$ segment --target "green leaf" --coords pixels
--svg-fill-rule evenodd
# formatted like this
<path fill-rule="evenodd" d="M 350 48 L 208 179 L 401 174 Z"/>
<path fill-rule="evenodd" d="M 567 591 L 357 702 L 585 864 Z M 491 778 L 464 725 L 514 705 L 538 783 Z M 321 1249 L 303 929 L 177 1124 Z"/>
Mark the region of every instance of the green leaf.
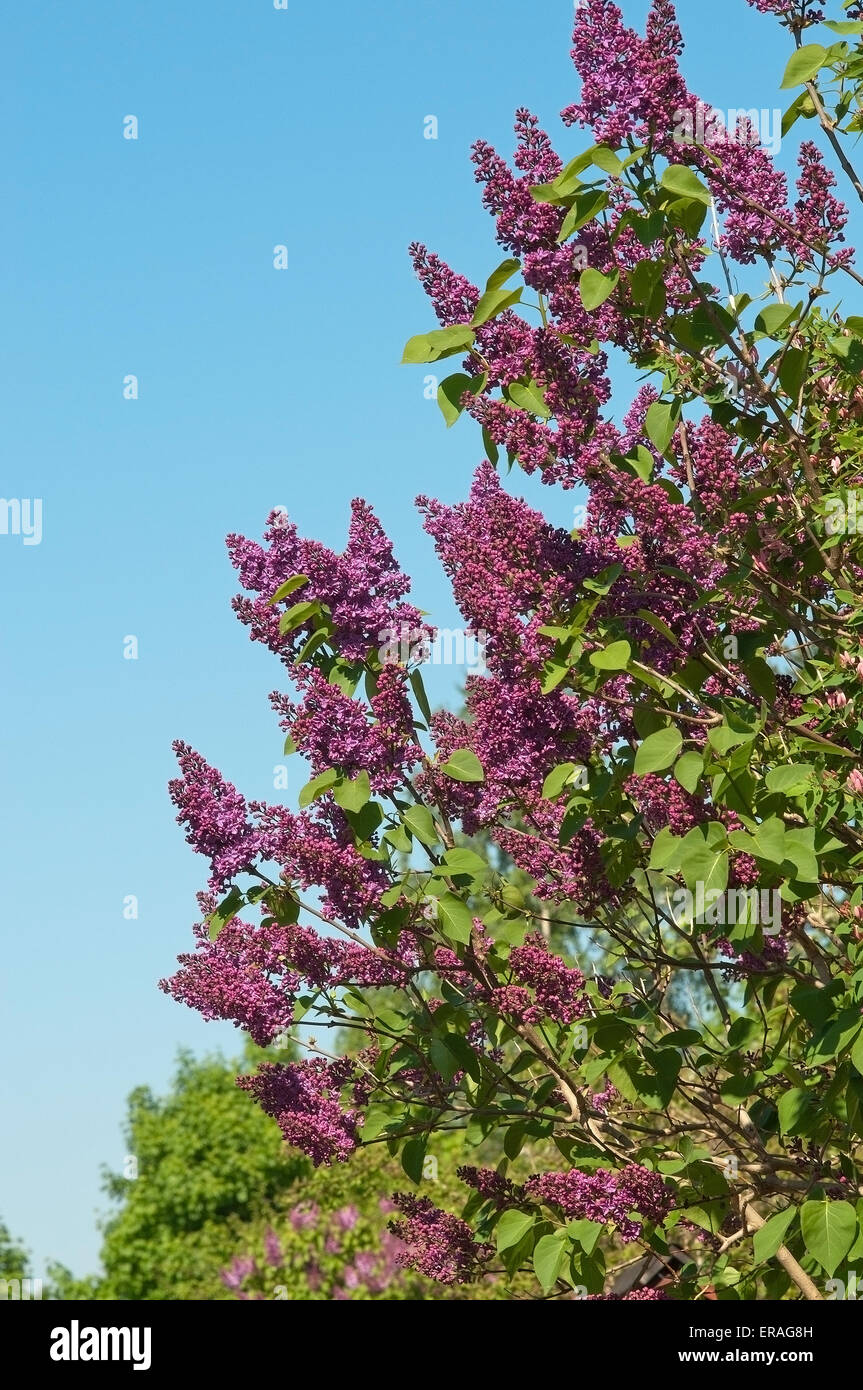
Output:
<path fill-rule="evenodd" d="M 626 460 L 636 475 L 646 482 L 650 480 L 654 471 L 655 463 L 653 456 L 644 445 L 638 444 L 629 454 Z M 644 609 L 638 611 L 638 616 L 642 618 L 660 631 L 668 627 L 661 619 Z M 678 640 L 672 633 L 670 639 L 676 645 Z M 667 636 L 667 632 L 662 633 Z"/>
<path fill-rule="evenodd" d="M 499 460 L 500 452 L 485 426 L 482 427 L 482 435 L 483 445 L 486 455 L 492 464 L 496 466 Z"/>
<path fill-rule="evenodd" d="M 732 748 L 751 740 L 753 736 L 751 732 L 732 729 L 726 722 L 719 726 L 711 728 L 708 732 L 708 742 L 719 754 L 725 754 Z"/>
<path fill-rule="evenodd" d="M 766 305 L 761 310 L 755 320 L 755 328 L 771 337 L 777 334 L 794 319 L 802 306 L 795 306 L 776 302 Z"/>
<path fill-rule="evenodd" d="M 461 324 L 435 330 L 425 334 L 417 335 L 410 339 L 405 347 L 402 359 L 402 364 L 414 364 L 432 362 L 466 349 L 473 345 L 474 331 L 470 325 Z"/>
<path fill-rule="evenodd" d="M 519 261 L 513 258 L 507 258 L 491 273 L 486 283 L 486 290 L 489 291 L 498 289 L 505 284 L 520 267 Z"/>
<path fill-rule="evenodd" d="M 661 401 L 655 401 L 648 409 L 645 419 L 645 432 L 659 454 L 664 454 L 669 446 L 677 425 L 678 407 L 669 403 Z"/>
<path fill-rule="evenodd" d="M 443 1040 L 448 1050 L 453 1054 L 459 1067 L 463 1070 L 475 1081 L 480 1081 L 482 1073 L 479 1059 L 474 1050 L 461 1034 L 453 1033 L 447 1033 Z"/>
<path fill-rule="evenodd" d="M 411 1138 L 405 1144 L 400 1156 L 403 1169 L 411 1181 L 415 1184 L 419 1184 L 421 1180 L 427 1143 L 427 1137 Z"/>
<path fill-rule="evenodd" d="M 703 884 L 705 895 L 714 890 L 721 892 L 725 890 L 728 881 L 729 867 L 726 845 L 727 839 L 724 827 L 718 821 L 695 826 L 683 839 L 679 854 L 679 869 L 688 888 L 692 890 L 699 884 Z"/>
<path fill-rule="evenodd" d="M 465 847 L 458 847 L 447 850 L 444 856 L 444 864 L 447 872 L 454 874 L 468 874 L 475 875 L 487 872 L 490 868 L 486 861 L 474 851 Z"/>
<path fill-rule="evenodd" d="M 608 196 L 604 189 L 588 189 L 577 195 L 572 206 L 567 213 L 558 236 L 558 243 L 563 244 L 577 231 L 595 218 L 608 204 Z"/>
<path fill-rule="evenodd" d="M 496 1249 L 500 1252 L 513 1247 L 521 1241 L 534 1224 L 534 1215 L 514 1210 L 509 1210 L 504 1213 L 497 1225 L 495 1232 Z"/>
<path fill-rule="evenodd" d="M 784 1243 L 785 1237 L 797 1217 L 798 1211 L 796 1207 L 792 1206 L 771 1216 L 760 1229 L 755 1232 L 753 1240 L 754 1255 L 757 1263 L 761 1263 L 771 1258 Z"/>
<path fill-rule="evenodd" d="M 278 588 L 269 601 L 270 604 L 274 604 L 284 599 L 296 590 L 309 582 L 308 577 L 303 575 L 295 575 L 288 579 Z"/>
<path fill-rule="evenodd" d="M 637 616 L 647 623 L 674 645 L 678 645 L 678 638 L 666 622 L 645 609 L 638 609 Z M 638 446 L 642 454 L 649 458 L 651 470 L 653 466 L 653 459 L 642 446 Z M 642 474 L 645 482 L 650 474 Z"/>
<path fill-rule="evenodd" d="M 798 397 L 809 367 L 810 355 L 808 350 L 795 347 L 785 349 L 779 373 L 779 379 L 784 391 L 795 401 Z"/>
<path fill-rule="evenodd" d="M 470 377 L 463 373 L 456 373 L 442 380 L 438 387 L 437 396 L 438 404 L 447 423 L 447 427 L 451 427 L 460 417 L 463 412 L 461 401 L 467 391 L 477 394 L 485 379 L 484 377 Z"/>
<path fill-rule="evenodd" d="M 412 669 L 409 677 L 414 696 L 422 714 L 427 723 L 430 723 L 432 716 L 431 710 L 421 673 L 418 669 Z"/>
<path fill-rule="evenodd" d="M 661 1047 L 690 1048 L 697 1044 L 703 1046 L 703 1038 L 701 1033 L 694 1029 L 677 1029 L 657 1039 L 656 1046 Z"/>
<path fill-rule="evenodd" d="M 473 924 L 472 914 L 464 902 L 454 894 L 447 893 L 437 900 L 438 921 L 444 935 L 450 940 L 465 943 L 471 939 Z"/>
<path fill-rule="evenodd" d="M 728 1214 L 728 1202 L 720 1200 L 714 1200 L 698 1205 L 687 1204 L 686 1210 L 688 1218 L 705 1230 L 718 1234 Z"/>
<path fill-rule="evenodd" d="M 593 147 L 569 161 L 554 181 L 552 186 L 560 193 L 567 195 L 572 194 L 580 185 L 581 181 L 579 176 L 592 165 Z"/>
<path fill-rule="evenodd" d="M 533 1267 L 543 1292 L 548 1293 L 557 1281 L 566 1263 L 568 1250 L 568 1242 L 565 1230 L 556 1233 L 543 1236 L 536 1245 L 533 1256 Z"/>
<path fill-rule="evenodd" d="M 507 397 L 516 406 L 532 414 L 539 416 L 544 419 L 550 418 L 551 412 L 547 404 L 541 387 L 534 380 L 526 384 L 515 382 L 507 387 Z"/>
<path fill-rule="evenodd" d="M 767 789 L 771 792 L 786 795 L 793 795 L 801 793 L 806 790 L 814 773 L 814 767 L 809 764 L 787 764 L 772 769 L 766 774 L 765 782 Z"/>
<path fill-rule="evenodd" d="M 856 1042 L 851 1052 L 851 1061 L 858 1073 L 863 1077 L 863 1034 Z"/>
<path fill-rule="evenodd" d="M 576 770 L 577 765 L 571 762 L 567 762 L 559 765 L 551 770 L 547 775 L 544 781 L 541 795 L 543 799 L 555 799 L 563 790 Z"/>
<path fill-rule="evenodd" d="M 224 927 L 241 909 L 245 903 L 245 897 L 237 886 L 233 885 L 227 895 L 207 919 L 209 930 L 209 940 L 215 941 Z"/>
<path fill-rule="evenodd" d="M 778 1102 L 778 1115 L 781 1134 L 808 1135 L 818 1122 L 819 1114 L 817 1103 L 812 1092 L 803 1088 L 793 1088 L 783 1093 Z"/>
<path fill-rule="evenodd" d="M 770 863 L 780 865 L 785 859 L 785 843 L 786 833 L 784 824 L 779 818 L 774 816 L 763 822 L 754 829 L 755 852 L 758 857 Z"/>
<path fill-rule="evenodd" d="M 665 267 L 661 261 L 645 258 L 638 262 L 629 277 L 630 290 L 634 303 L 641 308 L 651 317 L 656 318 L 663 314 L 667 306 L 667 293 L 664 279 Z"/>
<path fill-rule="evenodd" d="M 814 850 L 815 829 L 810 827 L 787 830 L 784 839 L 784 860 L 793 864 L 796 870 L 796 880 L 805 883 L 814 883 L 819 877 L 818 860 Z"/>
<path fill-rule="evenodd" d="M 567 1222 L 566 1229 L 568 1234 L 581 1248 L 587 1255 L 591 1254 L 595 1247 L 600 1236 L 604 1229 L 603 1223 L 584 1219 L 577 1219 Z"/>
<path fill-rule="evenodd" d="M 420 805 L 414 805 L 404 812 L 402 818 L 404 823 L 414 836 L 424 845 L 431 846 L 437 843 L 439 839 L 438 831 L 431 813 L 427 807 Z"/>
<path fill-rule="evenodd" d="M 430 1049 L 430 1057 L 434 1067 L 445 1083 L 449 1083 L 459 1069 L 459 1064 L 454 1054 L 441 1038 L 433 1038 Z"/>
<path fill-rule="evenodd" d="M 454 751 L 440 769 L 444 774 L 457 781 L 479 783 L 485 781 L 485 775 L 481 764 L 475 753 L 469 749 L 460 749 Z"/>
<path fill-rule="evenodd" d="M 320 605 L 316 600 L 300 602 L 294 605 L 280 616 L 279 631 L 282 636 L 302 625 L 311 617 L 318 615 L 320 611 Z"/>
<path fill-rule="evenodd" d="M 673 775 L 676 781 L 689 793 L 694 794 L 704 770 L 703 756 L 695 752 L 687 752 L 675 763 Z"/>
<path fill-rule="evenodd" d="M 619 271 L 615 270 L 610 277 L 593 268 L 589 267 L 582 272 L 579 282 L 579 290 L 584 308 L 588 311 L 593 311 L 606 301 L 614 291 L 619 281 Z"/>
<path fill-rule="evenodd" d="M 333 793 L 335 802 L 345 810 L 356 813 L 360 812 L 370 799 L 371 793 L 369 776 L 367 771 L 361 770 L 353 780 L 344 779 L 335 785 Z"/>
<path fill-rule="evenodd" d="M 759 1021 L 741 1016 L 731 1026 L 728 1032 L 728 1042 L 731 1049 L 736 1050 L 746 1047 L 757 1038 L 762 1035 L 762 1025 Z"/>
<path fill-rule="evenodd" d="M 482 295 L 479 300 L 471 322 L 473 327 L 479 327 L 520 301 L 522 291 L 520 287 L 514 290 L 498 289 L 487 289 Z"/>
<path fill-rule="evenodd" d="M 791 88 L 804 84 L 809 81 L 819 72 L 827 57 L 827 51 L 822 45 L 812 44 L 802 46 L 791 57 L 786 67 L 781 87 L 783 89 Z"/>
<path fill-rule="evenodd" d="M 298 804 L 301 809 L 308 806 L 327 791 L 334 787 L 339 778 L 339 773 L 334 769 L 330 768 L 325 770 L 312 779 L 301 790 L 298 797 Z"/>
<path fill-rule="evenodd" d="M 853 1244 L 857 1228 L 857 1217 L 854 1207 L 847 1201 L 813 1201 L 804 1202 L 800 1210 L 800 1223 L 805 1247 L 831 1277 Z"/>
<path fill-rule="evenodd" d="M 711 195 L 708 189 L 690 168 L 684 165 L 670 165 L 663 173 L 661 182 L 663 188 L 679 197 L 694 199 L 709 206 L 711 199 Z"/>
<path fill-rule="evenodd" d="M 610 591 L 616 581 L 623 572 L 623 565 L 615 563 L 591 578 L 586 578 L 583 582 L 583 587 L 593 593 L 604 596 Z"/>
<path fill-rule="evenodd" d="M 795 1012 L 805 1019 L 813 1029 L 820 1029 L 835 1012 L 835 1007 L 844 990 L 839 981 L 834 981 L 832 985 L 825 988 L 799 984 L 792 990 L 789 1000 Z"/>
<path fill-rule="evenodd" d="M 308 660 L 312 653 L 325 643 L 331 632 L 330 627 L 321 627 L 312 633 L 300 649 L 294 663 L 299 666 Z"/>
<path fill-rule="evenodd" d="M 412 843 L 404 826 L 398 825 L 384 832 L 383 838 L 388 842 L 391 843 L 398 852 L 407 854 L 411 852 L 412 847 Z"/>
<path fill-rule="evenodd" d="M 673 727 L 668 727 L 657 731 L 646 738 L 637 750 L 634 766 L 635 775 L 643 775 L 647 773 L 661 771 L 669 767 L 679 756 L 682 745 L 682 737 L 679 730 Z"/>
<path fill-rule="evenodd" d="M 600 670 L 618 671 L 625 670 L 631 658 L 631 647 L 629 641 L 621 640 L 612 643 L 602 650 L 591 653 L 590 661 L 593 666 Z"/>
<path fill-rule="evenodd" d="M 858 1004 L 841 1011 L 837 1018 L 831 1021 L 819 1035 L 815 1038 L 805 1054 L 807 1066 L 819 1066 L 842 1056 L 861 1033 L 863 1022 Z"/>
<path fill-rule="evenodd" d="M 598 144 L 591 153 L 592 163 L 601 170 L 613 176 L 618 176 L 622 173 L 624 166 L 613 149 L 603 144 Z"/>
<path fill-rule="evenodd" d="M 795 99 L 783 115 L 781 125 L 781 138 L 785 138 L 799 118 L 814 114 L 814 108 L 808 93 L 804 90 Z M 811 113 L 807 108 L 812 107 Z"/>
<path fill-rule="evenodd" d="M 682 839 L 674 834 L 669 827 L 665 826 L 660 829 L 653 842 L 648 868 L 656 871 L 665 869 L 672 873 L 677 871 L 677 862 Z"/>

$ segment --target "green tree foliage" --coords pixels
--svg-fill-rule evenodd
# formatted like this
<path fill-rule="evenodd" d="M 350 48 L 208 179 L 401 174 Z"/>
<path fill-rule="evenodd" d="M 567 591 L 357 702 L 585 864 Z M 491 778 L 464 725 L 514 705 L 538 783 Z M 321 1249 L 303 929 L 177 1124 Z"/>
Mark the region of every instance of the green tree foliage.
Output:
<path fill-rule="evenodd" d="M 30 1259 L 29 1254 L 10 1233 L 4 1222 L 0 1221 L 0 1279 L 21 1279 L 25 1277 L 29 1268 Z"/>
<path fill-rule="evenodd" d="M 216 1055 L 199 1060 L 181 1051 L 170 1091 L 161 1100 L 146 1086 L 136 1088 L 129 1097 L 125 1134 L 129 1157 L 137 1162 L 137 1177 L 106 1172 L 105 1189 L 119 1206 L 103 1223 L 102 1278 L 75 1282 L 64 1271 L 54 1270 L 58 1297 L 143 1300 L 180 1300 L 213 1297 L 220 1286 L 218 1271 L 234 1255 L 243 1225 L 260 1216 L 309 1169 L 305 1160 L 286 1149 L 276 1129 L 235 1085 L 236 1067 Z"/>

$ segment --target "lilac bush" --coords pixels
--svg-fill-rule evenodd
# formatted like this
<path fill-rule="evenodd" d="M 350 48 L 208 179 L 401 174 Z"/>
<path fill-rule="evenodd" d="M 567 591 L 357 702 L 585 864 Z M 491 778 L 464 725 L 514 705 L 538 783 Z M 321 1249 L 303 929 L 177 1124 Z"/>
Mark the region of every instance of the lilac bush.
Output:
<path fill-rule="evenodd" d="M 586 0 L 577 10 L 572 55 L 581 85 L 561 119 L 586 150 L 559 156 L 532 112 L 518 111 L 513 167 L 483 140 L 473 147 L 476 176 L 506 259 L 477 287 L 418 242 L 410 253 L 439 325 L 407 342 L 407 364 L 460 359 L 437 393 L 448 426 L 466 415 L 481 427 L 484 455 L 464 501 L 417 500 L 469 633 L 483 635 L 485 669 L 468 676 L 462 713 L 430 709 L 419 661 L 393 659 L 393 633 L 434 638 L 372 508 L 357 499 L 341 555 L 303 537 L 281 511 L 270 515 L 262 543 L 231 535 L 228 552 L 240 578 L 236 615 L 285 665 L 292 689 L 271 696 L 288 744 L 310 767 L 297 808 L 250 801 L 183 742 L 171 794 L 189 841 L 211 866 L 194 948 L 163 988 L 209 1018 L 230 1019 L 263 1044 L 304 1017 L 350 1041 L 345 1054 L 308 1040 L 308 1061 L 266 1067 L 240 1082 L 316 1165 L 347 1163 L 358 1149 L 385 1143 L 415 1187 L 393 1197 L 399 1261 L 447 1286 L 528 1272 L 540 1297 L 611 1297 L 609 1262 L 634 1246 L 667 1267 L 662 1297 L 824 1297 L 824 1284 L 863 1253 L 863 846 L 861 565 L 855 492 L 863 483 L 863 318 L 843 313 L 840 298 L 863 285 L 845 236 L 847 210 L 820 146 L 834 154 L 849 197 L 863 194 L 843 137 L 862 128 L 862 6 L 851 2 L 826 30 L 810 0 L 749 0 L 790 32 L 785 135 L 807 120 L 819 138 L 802 141 L 794 190 L 744 114 L 731 127 L 686 86 L 682 38 L 671 0 L 653 0 L 643 36 L 609 0 Z M 429 1139 L 456 1129 L 498 1164 L 463 1167 L 464 1203 L 447 1211 L 419 1189 Z M 552 523 L 516 495 L 513 468 L 583 502 L 572 529 Z M 610 352 L 624 353 L 644 380 L 628 409 L 611 400 Z M 669 1260 L 671 1239 L 692 1254 L 685 1265 Z"/>

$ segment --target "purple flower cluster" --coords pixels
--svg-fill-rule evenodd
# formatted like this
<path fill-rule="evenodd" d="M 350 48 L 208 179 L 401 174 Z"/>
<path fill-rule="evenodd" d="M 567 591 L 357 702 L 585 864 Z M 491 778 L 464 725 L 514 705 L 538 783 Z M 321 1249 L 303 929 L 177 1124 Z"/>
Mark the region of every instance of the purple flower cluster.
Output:
<path fill-rule="evenodd" d="M 304 890 L 316 886 L 323 890 L 321 909 L 326 916 L 354 927 L 360 924 L 371 912 L 388 882 L 382 865 L 363 856 L 355 846 L 353 833 L 342 811 L 330 801 L 322 800 L 308 810 L 295 814 L 282 807 L 258 807 L 258 814 L 269 845 L 269 854 L 283 866 L 283 878 L 296 883 Z"/>
<path fill-rule="evenodd" d="M 593 565 L 565 530 L 553 527 L 524 501 L 505 492 L 493 467 L 486 461 L 475 472 L 468 501 L 450 507 L 422 495 L 417 500 L 426 530 L 432 537 L 445 572 L 451 579 L 456 603 L 470 628 L 488 633 L 486 660 L 492 670 L 536 663 L 550 649 L 547 639 L 538 638 L 536 629 L 577 592 L 582 580 L 594 572 Z"/>
<path fill-rule="evenodd" d="M 237 1086 L 252 1093 L 265 1112 L 276 1120 L 287 1142 L 307 1154 L 316 1166 L 330 1166 L 333 1161 L 346 1162 L 358 1145 L 356 1111 L 342 1109 L 339 1096 L 354 1067 L 350 1061 L 330 1063 L 317 1059 L 288 1065 L 264 1063 L 255 1075 L 237 1077 Z"/>
<path fill-rule="evenodd" d="M 473 1233 L 467 1223 L 435 1206 L 428 1198 L 418 1198 L 409 1194 L 395 1193 L 392 1200 L 405 1219 L 390 1222 L 389 1230 L 402 1242 L 403 1247 L 397 1256 L 398 1263 L 444 1285 L 473 1282 L 482 1271 L 482 1267 L 492 1253 L 490 1245 L 475 1242 Z"/>
<path fill-rule="evenodd" d="M 837 184 L 836 176 L 826 166 L 818 148 L 810 140 L 801 144 L 799 155 L 800 175 L 796 183 L 800 197 L 795 207 L 795 226 L 801 238 L 800 257 L 804 262 L 812 259 L 811 243 L 824 248 L 825 253 L 831 244 L 844 241 L 844 230 L 848 221 L 848 208 L 830 192 Z M 828 261 L 833 267 L 850 262 L 854 255 L 853 248 L 847 247 L 829 254 Z"/>
<path fill-rule="evenodd" d="M 479 1194 L 483 1200 L 491 1203 L 498 1208 L 512 1207 L 524 1201 L 524 1188 L 494 1170 L 466 1165 L 457 1168 L 457 1178 Z"/>
<path fill-rule="evenodd" d="M 345 659 L 359 661 L 382 641 L 379 633 L 393 626 L 423 627 L 418 609 L 402 601 L 409 588 L 409 581 L 395 563 L 391 544 L 368 504 L 358 499 L 353 502 L 347 547 L 340 555 L 318 542 L 299 538 L 296 526 L 281 512 L 270 513 L 264 546 L 236 534 L 228 537 L 229 554 L 245 590 L 257 595 L 253 600 L 240 595 L 233 603 L 239 618 L 250 627 L 251 638 L 265 643 L 290 665 L 309 636 L 316 630 L 318 619 L 310 618 L 286 635 L 279 632 L 281 614 L 300 602 L 316 602 L 328 608 L 335 631 L 334 640 Z M 287 580 L 303 575 L 308 582 L 290 594 L 281 604 L 271 604 L 272 597 Z"/>
<path fill-rule="evenodd" d="M 592 1174 L 585 1174 L 576 1169 L 564 1173 L 551 1172 L 531 1177 L 525 1185 L 525 1193 L 532 1199 L 559 1207 L 568 1219 L 586 1219 L 603 1223 L 614 1223 L 623 1239 L 629 1242 L 640 1237 L 644 1221 L 659 1222 L 673 1209 L 673 1195 L 659 1174 L 634 1164 L 616 1172 L 601 1169 Z M 633 1212 L 637 1213 L 639 1219 L 633 1219 Z"/>
<path fill-rule="evenodd" d="M 522 1014 L 523 1022 L 530 1024 L 549 1019 L 562 1024 L 569 1024 L 584 1016 L 589 1008 L 584 992 L 585 980 L 581 971 L 567 966 L 560 957 L 549 951 L 542 937 L 537 934 L 523 945 L 512 950 L 509 957 L 509 965 L 518 980 L 533 991 L 535 1003 Z"/>
<path fill-rule="evenodd" d="M 624 25 L 621 10 L 609 0 L 586 0 L 579 8 L 574 34 L 573 61 L 582 81 L 581 100 L 565 109 L 561 116 L 565 123 L 592 127 L 598 140 L 617 146 L 633 135 L 637 144 L 668 128 L 670 113 L 683 105 L 687 92 L 676 63 L 684 43 L 669 0 L 655 0 L 649 15 L 645 39 Z"/>
<path fill-rule="evenodd" d="M 236 917 L 227 923 L 212 942 L 205 922 L 197 926 L 197 951 L 179 956 L 180 971 L 159 985 L 168 994 L 200 1012 L 205 1019 L 229 1020 L 248 1031 L 259 1046 L 266 1046 L 293 1023 L 295 998 L 304 982 L 314 989 L 335 989 L 346 986 L 403 988 L 419 962 L 415 937 L 403 932 L 394 950 L 374 949 L 360 943 L 322 936 L 312 928 L 298 924 L 253 926 Z"/>
<path fill-rule="evenodd" d="M 300 976 L 286 968 L 284 957 L 284 930 L 250 925 L 236 918 L 224 926 L 215 941 L 210 941 L 206 924 L 201 922 L 196 929 L 198 949 L 179 957 L 180 970 L 171 978 L 160 982 L 160 988 L 177 1000 L 197 1010 L 207 1020 L 228 1020 L 247 1030 L 258 1045 L 264 1047 L 293 1023 L 295 996 L 300 984 Z"/>
<path fill-rule="evenodd" d="M 346 776 L 353 777 L 361 770 L 368 772 L 373 791 L 388 793 L 403 783 L 408 771 L 420 758 L 420 750 L 413 736 L 413 710 L 406 690 L 407 676 L 404 670 L 393 665 L 385 665 L 378 678 L 377 689 L 368 704 L 348 695 L 316 669 L 294 672 L 294 681 L 304 697 L 299 704 L 278 693 L 271 695 L 271 702 L 281 717 L 280 726 L 291 733 L 297 748 L 308 760 L 314 775 L 334 766 Z"/>
<path fill-rule="evenodd" d="M 261 851 L 260 838 L 250 821 L 247 803 L 235 787 L 186 743 L 177 740 L 172 746 L 178 758 L 182 775 L 169 783 L 170 797 L 178 809 L 178 823 L 186 827 L 188 843 L 211 861 L 211 886 L 218 892 L 238 873 L 252 865 Z"/>

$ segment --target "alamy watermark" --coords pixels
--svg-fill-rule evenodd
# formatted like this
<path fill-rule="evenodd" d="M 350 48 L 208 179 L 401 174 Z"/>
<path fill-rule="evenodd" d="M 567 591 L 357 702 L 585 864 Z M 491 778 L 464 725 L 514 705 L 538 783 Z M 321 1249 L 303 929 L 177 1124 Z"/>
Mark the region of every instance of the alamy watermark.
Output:
<path fill-rule="evenodd" d="M 26 1278 L 22 1280 L 16 1279 L 0 1279 L 0 1301 L 42 1300 L 42 1280 Z"/>
<path fill-rule="evenodd" d="M 69 1327 L 57 1326 L 51 1332 L 50 1360 L 60 1362 L 79 1361 L 118 1361 L 131 1362 L 134 1371 L 149 1369 L 151 1364 L 151 1329 L 135 1327 L 107 1327 L 81 1326 L 79 1320 L 73 1319 Z"/>
<path fill-rule="evenodd" d="M 782 109 L 730 108 L 726 113 L 720 109 L 700 106 L 694 111 L 690 108 L 677 108 L 673 114 L 673 138 L 676 143 L 711 147 L 716 144 L 729 143 L 753 144 L 753 135 L 757 135 L 759 143 L 773 156 L 779 155 L 782 142 Z"/>
<path fill-rule="evenodd" d="M 739 888 L 723 890 L 707 889 L 703 882 L 696 882 L 694 893 L 687 888 L 677 889 L 671 896 L 671 913 L 678 926 L 684 922 L 731 926 L 738 924 L 761 926 L 763 936 L 777 936 L 781 929 L 781 897 L 778 889 Z"/>
<path fill-rule="evenodd" d="M 848 491 L 847 497 L 829 497 L 824 505 L 824 529 L 828 535 L 850 535 L 863 534 L 863 504 L 857 491 Z"/>
<path fill-rule="evenodd" d="M 854 1270 L 850 1270 L 847 1276 L 847 1280 L 832 1278 L 826 1281 L 827 1301 L 863 1301 L 863 1290 L 858 1282 L 858 1273 Z"/>
<path fill-rule="evenodd" d="M 22 537 L 24 545 L 39 545 L 42 539 L 42 498 L 0 499 L 0 536 L 12 535 Z"/>
<path fill-rule="evenodd" d="M 435 629 L 432 636 L 425 630 L 404 624 L 384 629 L 378 635 L 379 642 L 378 657 L 383 665 L 437 665 L 465 667 L 475 671 L 484 669 L 487 634 L 483 629 L 472 632 L 461 629 Z"/>

